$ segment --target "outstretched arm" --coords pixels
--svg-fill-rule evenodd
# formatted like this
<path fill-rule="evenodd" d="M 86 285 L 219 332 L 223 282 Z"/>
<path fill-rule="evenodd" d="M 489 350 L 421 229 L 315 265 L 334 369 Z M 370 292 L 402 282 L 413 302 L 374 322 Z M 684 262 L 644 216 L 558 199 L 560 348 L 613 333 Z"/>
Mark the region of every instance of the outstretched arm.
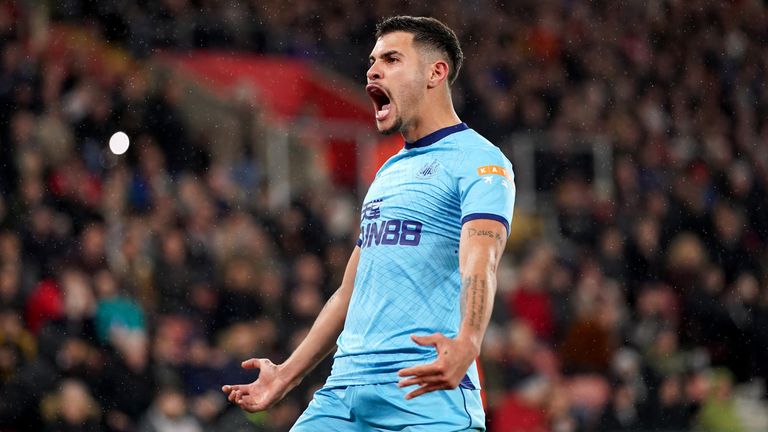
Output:
<path fill-rule="evenodd" d="M 250 359 L 243 362 L 242 367 L 260 369 L 259 379 L 249 384 L 225 385 L 221 388 L 228 396 L 229 400 L 237 404 L 243 409 L 250 412 L 265 410 L 277 403 L 292 389 L 322 360 L 333 351 L 337 339 L 343 328 L 353 289 L 360 252 L 360 248 L 356 247 L 349 259 L 341 285 L 326 303 L 304 340 L 284 363 L 276 365 L 267 359 Z"/>
<path fill-rule="evenodd" d="M 399 376 L 404 377 L 399 383 L 401 387 L 415 385 L 420 386 L 406 395 L 408 399 L 436 390 L 456 388 L 472 363 L 480 353 L 481 343 L 491 315 L 493 302 L 497 284 L 496 277 L 497 268 L 506 243 L 507 235 L 506 228 L 498 221 L 486 219 L 479 219 L 465 223 L 462 229 L 459 260 L 462 283 L 461 303 L 462 319 L 458 335 L 454 340 L 438 333 L 427 336 L 411 336 L 418 345 L 436 347 L 438 359 L 431 363 L 408 368 L 399 371 Z"/>

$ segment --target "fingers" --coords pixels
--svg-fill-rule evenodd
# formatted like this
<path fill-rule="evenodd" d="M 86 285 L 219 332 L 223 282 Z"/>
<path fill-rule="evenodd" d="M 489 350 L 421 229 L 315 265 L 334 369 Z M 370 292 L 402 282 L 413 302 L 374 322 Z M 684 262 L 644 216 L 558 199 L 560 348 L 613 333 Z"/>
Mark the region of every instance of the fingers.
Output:
<path fill-rule="evenodd" d="M 227 394 L 229 395 L 230 394 L 234 391 L 238 389 L 241 386 L 237 385 L 226 385 L 222 386 L 222 391 Z"/>
<path fill-rule="evenodd" d="M 242 392 L 247 391 L 247 385 L 222 385 L 222 391 L 227 394 L 230 401 L 234 402 L 236 392 Z M 241 367 L 248 369 L 260 369 L 264 366 L 263 362 L 267 360 L 262 359 L 252 358 L 242 362 Z"/>
<path fill-rule="evenodd" d="M 260 400 L 254 396 L 249 394 L 242 395 L 234 401 L 240 408 L 249 412 L 254 412 L 262 410 L 264 408 L 260 406 Z"/>
<path fill-rule="evenodd" d="M 437 361 L 428 364 L 415 366 L 407 368 L 402 369 L 398 371 L 398 376 L 402 377 L 411 376 L 416 376 L 433 375 L 440 374 L 444 371 L 438 366 Z"/>
<path fill-rule="evenodd" d="M 241 363 L 241 367 L 248 369 L 260 369 L 262 365 L 261 364 L 262 359 L 252 358 L 247 360 L 246 360 Z"/>
<path fill-rule="evenodd" d="M 254 412 L 266 409 L 273 403 L 274 397 L 274 391 L 268 388 L 272 379 L 264 376 L 277 373 L 273 370 L 277 367 L 267 359 L 252 358 L 242 362 L 241 365 L 244 369 L 259 369 L 261 372 L 259 378 L 255 381 L 249 384 L 223 385 L 221 389 L 227 396 L 227 400 L 232 403 L 237 405 L 248 412 Z"/>
<path fill-rule="evenodd" d="M 450 389 L 450 386 L 443 384 L 426 384 L 406 394 L 405 399 L 409 400 L 429 392 L 440 390 Z"/>
<path fill-rule="evenodd" d="M 444 382 L 444 378 L 440 376 L 418 376 L 405 379 L 398 382 L 398 386 L 399 388 L 415 385 L 434 384 Z"/>
<path fill-rule="evenodd" d="M 409 377 L 398 382 L 400 388 L 419 384 L 420 388 L 413 391 L 406 395 L 406 399 L 410 399 L 430 391 L 452 388 L 445 374 L 444 368 L 440 365 L 438 361 L 424 365 L 415 366 L 398 371 L 398 375 L 402 377 Z"/>
<path fill-rule="evenodd" d="M 230 402 L 235 403 L 241 392 L 242 391 L 238 388 L 241 387 L 236 385 L 234 386 L 223 386 L 225 387 L 224 392 L 227 393 L 227 398 Z"/>
<path fill-rule="evenodd" d="M 250 385 L 224 385 L 221 390 L 227 394 L 227 400 L 232 403 L 249 412 L 257 412 L 269 408 L 268 403 L 272 398 L 266 393 L 259 391 L 254 392 Z"/>
<path fill-rule="evenodd" d="M 251 397 L 249 387 L 246 385 L 226 385 L 222 387 L 222 391 L 227 394 L 227 398 L 230 402 L 238 404 L 246 397 Z"/>
<path fill-rule="evenodd" d="M 430 335 L 425 336 L 411 335 L 412 340 L 416 343 L 421 346 L 434 346 L 445 338 L 441 333 L 435 333 Z"/>
<path fill-rule="evenodd" d="M 231 402 L 250 412 L 254 412 L 260 410 L 260 401 L 264 398 L 251 394 L 248 390 L 247 386 L 240 386 L 237 385 L 233 386 L 228 386 L 230 391 L 227 399 Z"/>

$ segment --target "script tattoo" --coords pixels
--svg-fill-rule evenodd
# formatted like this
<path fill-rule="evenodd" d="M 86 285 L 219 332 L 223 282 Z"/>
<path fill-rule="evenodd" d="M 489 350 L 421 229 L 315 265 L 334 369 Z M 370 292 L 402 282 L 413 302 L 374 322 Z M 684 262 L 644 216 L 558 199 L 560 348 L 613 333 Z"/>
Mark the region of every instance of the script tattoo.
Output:
<path fill-rule="evenodd" d="M 503 239 L 500 233 L 496 231 L 488 230 L 480 230 L 473 228 L 468 228 L 468 237 L 470 238 L 476 236 L 481 236 L 488 237 L 495 240 L 500 241 Z"/>
<path fill-rule="evenodd" d="M 463 294 L 462 309 L 468 320 L 469 325 L 473 328 L 478 329 L 482 327 L 483 318 L 486 312 L 486 306 L 487 284 L 486 280 L 478 278 L 477 274 L 472 276 L 468 276 L 463 279 Z"/>
<path fill-rule="evenodd" d="M 469 288 L 472 282 L 472 278 L 468 276 L 463 278 L 462 283 L 461 309 L 462 316 L 466 315 L 467 301 Z"/>

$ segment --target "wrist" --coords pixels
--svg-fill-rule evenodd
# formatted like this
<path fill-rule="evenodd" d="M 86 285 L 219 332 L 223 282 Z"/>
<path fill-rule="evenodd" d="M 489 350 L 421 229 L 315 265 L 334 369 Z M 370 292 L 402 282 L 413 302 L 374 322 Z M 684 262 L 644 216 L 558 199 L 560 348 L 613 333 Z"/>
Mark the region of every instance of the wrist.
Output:
<path fill-rule="evenodd" d="M 291 389 L 299 385 L 303 379 L 304 375 L 300 373 L 294 368 L 287 362 L 277 365 L 278 375 L 283 382 Z"/>
<path fill-rule="evenodd" d="M 478 357 L 480 354 L 482 342 L 482 336 L 473 334 L 466 332 L 460 332 L 456 339 L 464 345 L 466 351 L 467 351 L 471 354 L 473 358 Z"/>

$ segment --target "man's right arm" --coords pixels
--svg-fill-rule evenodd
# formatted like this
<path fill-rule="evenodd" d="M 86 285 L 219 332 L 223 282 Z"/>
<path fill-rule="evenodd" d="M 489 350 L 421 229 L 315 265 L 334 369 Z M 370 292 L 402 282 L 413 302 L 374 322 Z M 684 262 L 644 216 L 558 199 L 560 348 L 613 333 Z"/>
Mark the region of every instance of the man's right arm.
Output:
<path fill-rule="evenodd" d="M 277 403 L 292 389 L 297 386 L 306 375 L 335 348 L 337 339 L 343 328 L 354 285 L 360 253 L 360 248 L 356 246 L 347 264 L 341 285 L 326 303 L 304 340 L 284 363 L 276 365 L 267 359 L 250 359 L 243 362 L 242 367 L 260 369 L 259 378 L 251 384 L 226 385 L 221 389 L 227 394 L 230 401 L 236 403 L 243 409 L 250 412 L 265 410 Z"/>
<path fill-rule="evenodd" d="M 321 361 L 333 351 L 336 346 L 336 342 L 343 328 L 354 285 L 361 247 L 355 247 L 346 267 L 344 275 L 340 286 L 328 300 L 318 316 L 306 337 L 287 360 L 279 367 L 283 375 L 296 385 Z"/>

